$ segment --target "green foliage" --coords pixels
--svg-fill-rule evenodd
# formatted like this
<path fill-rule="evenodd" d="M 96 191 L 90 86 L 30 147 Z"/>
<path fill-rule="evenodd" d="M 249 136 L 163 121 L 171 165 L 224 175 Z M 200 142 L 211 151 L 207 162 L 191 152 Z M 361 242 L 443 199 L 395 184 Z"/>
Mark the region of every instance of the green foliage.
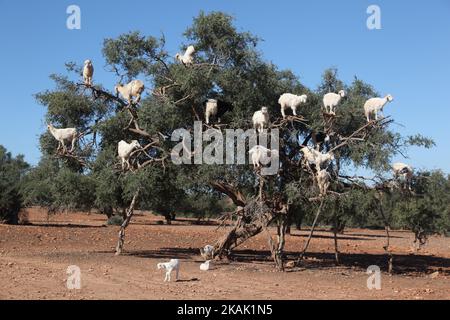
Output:
<path fill-rule="evenodd" d="M 291 70 L 283 70 L 264 60 L 257 47 L 260 38 L 247 32 L 241 32 L 234 26 L 232 16 L 219 12 L 206 13 L 201 12 L 185 32 L 186 42 L 179 51 L 192 44 L 196 47 L 195 66 L 187 67 L 175 61 L 166 51 L 164 37 L 145 36 L 139 32 L 129 32 L 112 39 L 105 39 L 102 51 L 108 69 L 117 76 L 117 83 L 143 77 L 147 91 L 136 110 L 139 127 L 153 137 L 157 137 L 161 145 L 147 150 L 152 158 L 163 157 L 175 144 L 169 140 L 173 130 L 180 128 L 193 129 L 193 121 L 203 117 L 202 101 L 213 96 L 233 103 L 235 109 L 223 117 L 222 121 L 227 124 L 227 128 L 250 129 L 252 113 L 267 105 L 273 122 L 280 117 L 279 96 L 284 93 L 307 94 L 309 100 L 297 111 L 308 120 L 306 124 L 294 123 L 280 132 L 283 167 L 278 176 L 266 178 L 265 191 L 268 197 L 280 195 L 291 203 L 292 220 L 312 221 L 317 205 L 308 199 L 317 196 L 318 190 L 310 174 L 297 165 L 301 158 L 300 147 L 313 130 L 323 130 L 322 99 L 323 94 L 344 89 L 347 93 L 338 108 L 338 116 L 334 125 L 336 138 L 347 137 L 366 123 L 362 107 L 368 98 L 379 95 L 371 85 L 356 77 L 349 85 L 340 80 L 336 67 L 324 71 L 321 83 L 316 90 L 305 87 Z M 73 63 L 67 63 L 68 76 L 52 75 L 56 87 L 36 95 L 37 100 L 47 108 L 46 120 L 60 127 L 74 126 L 81 132 L 93 131 L 78 144 L 75 153 L 86 158 L 89 167 L 83 167 L 73 159 L 55 158 L 56 141 L 46 132 L 40 137 L 43 160 L 28 175 L 24 190 L 26 202 L 61 208 L 89 209 L 94 207 L 106 212 L 122 212 L 129 204 L 134 194 L 139 190 L 138 206 L 169 218 L 175 214 L 186 213 L 201 217 L 214 215 L 233 210 L 223 197 L 210 187 L 210 181 L 218 181 L 235 186 L 249 199 L 258 193 L 259 179 L 250 165 L 189 165 L 177 166 L 168 161 L 163 166 L 158 162 L 133 172 L 121 172 L 117 154 L 118 141 L 137 139 L 144 146 L 148 139 L 128 130 L 130 116 L 113 97 L 112 88 L 104 89 L 94 78 L 95 88 L 110 92 L 110 97 L 99 97 L 79 84 L 81 67 Z M 385 125 L 372 129 L 365 141 L 353 141 L 335 153 L 339 160 L 334 169 L 337 173 L 353 171 L 358 168 L 366 168 L 381 174 L 386 173 L 394 156 L 404 153 L 409 145 L 432 147 L 433 141 L 419 135 L 404 138 Z M 415 181 L 423 197 L 413 201 L 398 201 L 386 198 L 388 220 L 396 225 L 426 232 L 441 232 L 448 229 L 448 196 L 439 205 L 434 193 L 440 194 L 449 187 L 432 174 L 433 179 Z M 342 225 L 379 227 L 384 225 L 379 215 L 375 193 L 355 190 L 334 182 L 330 189 L 347 194 L 338 201 L 327 201 L 322 223 L 332 223 L 336 217 Z M 411 206 L 408 210 L 400 210 L 400 204 Z"/>
<path fill-rule="evenodd" d="M 107 221 L 107 225 L 119 226 L 123 224 L 124 218 L 122 216 L 118 215 L 112 215 Z"/>
<path fill-rule="evenodd" d="M 24 160 L 23 156 L 21 155 L 14 158 L 4 147 L 0 145 L 0 223 L 10 223 L 14 224 L 18 223 L 18 214 L 23 205 L 23 200 L 20 193 L 20 186 L 24 175 L 29 166 Z"/>
<path fill-rule="evenodd" d="M 439 234 L 448 235 L 450 232 L 450 177 L 446 176 L 440 171 L 434 171 L 430 172 L 419 172 L 414 179 L 412 187 L 415 197 L 398 197 L 391 199 L 393 208 L 392 209 L 394 216 L 396 226 L 410 230 L 414 232 L 418 238 L 425 238 L 433 234 Z"/>

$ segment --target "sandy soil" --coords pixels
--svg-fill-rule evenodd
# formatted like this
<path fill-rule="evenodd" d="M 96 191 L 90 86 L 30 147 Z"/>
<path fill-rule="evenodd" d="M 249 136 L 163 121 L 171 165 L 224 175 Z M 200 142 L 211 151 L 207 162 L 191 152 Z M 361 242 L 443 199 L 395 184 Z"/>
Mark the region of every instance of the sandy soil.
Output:
<path fill-rule="evenodd" d="M 198 270 L 202 260 L 198 253 L 198 248 L 217 239 L 225 230 L 219 230 L 213 225 L 193 225 L 191 220 L 184 219 L 169 226 L 159 224 L 163 219 L 147 214 L 138 214 L 127 230 L 124 255 L 116 257 L 114 253 L 118 230 L 118 226 L 106 226 L 105 215 L 76 213 L 54 215 L 48 220 L 44 211 L 39 209 L 28 209 L 30 225 L 14 226 L 0 225 L 0 299 L 450 299 L 450 238 L 432 237 L 426 247 L 416 254 L 412 254 L 411 247 L 413 234 L 401 231 L 393 232 L 392 246 L 395 257 L 395 274 L 391 276 L 386 273 L 386 257 L 383 250 L 384 231 L 350 229 L 339 237 L 342 265 L 334 266 L 333 235 L 325 230 L 318 232 L 312 241 L 307 258 L 302 268 L 288 269 L 284 273 L 275 271 L 267 246 L 267 236 L 263 234 L 256 237 L 237 250 L 231 261 L 215 262 L 212 270 L 205 272 Z M 166 261 L 171 258 L 177 258 L 181 260 L 180 282 L 163 283 L 164 273 L 156 268 L 156 263 Z M 286 251 L 289 259 L 294 260 L 306 240 L 307 230 L 297 231 L 287 237 Z M 369 265 L 379 265 L 383 271 L 381 278 L 382 290 L 369 290 L 366 285 L 368 276 L 365 271 Z M 69 265 L 78 265 L 81 270 L 81 290 L 69 290 L 66 286 L 67 276 L 66 272 Z"/>

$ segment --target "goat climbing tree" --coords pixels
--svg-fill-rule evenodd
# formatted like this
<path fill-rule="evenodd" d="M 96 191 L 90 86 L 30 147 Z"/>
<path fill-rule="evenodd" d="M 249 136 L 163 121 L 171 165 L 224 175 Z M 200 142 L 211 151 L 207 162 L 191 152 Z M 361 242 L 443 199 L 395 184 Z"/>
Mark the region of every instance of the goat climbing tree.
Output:
<path fill-rule="evenodd" d="M 225 195 L 230 197 L 236 206 L 237 223 L 216 244 L 216 255 L 229 255 L 231 251 L 249 238 L 261 232 L 267 233 L 272 254 L 278 268 L 283 270 L 285 235 L 289 223 L 297 213 L 295 208 L 314 208 L 320 202 L 320 210 L 331 201 L 338 201 L 356 182 L 344 178 L 341 172 L 363 167 L 382 173 L 387 170 L 392 157 L 403 150 L 409 144 L 424 144 L 425 139 L 419 136 L 414 139 L 404 138 L 388 129 L 392 120 L 385 119 L 367 124 L 362 109 L 365 100 L 377 94 L 371 86 L 356 78 L 348 85 L 337 79 L 336 70 L 325 70 L 322 85 L 316 90 L 309 89 L 289 70 L 280 70 L 273 64 L 265 61 L 257 49 L 258 38 L 250 33 L 237 31 L 230 16 L 219 12 L 200 13 L 184 34 L 186 43 L 181 49 L 192 45 L 197 49 L 193 65 L 184 65 L 176 61 L 167 51 L 165 37 L 144 36 L 139 32 L 132 32 L 104 41 L 102 52 L 107 66 L 116 82 L 128 82 L 134 79 L 145 79 L 146 92 L 139 104 L 130 105 L 114 94 L 112 88 L 104 88 L 94 73 L 93 86 L 81 84 L 81 67 L 75 63 L 67 63 L 68 75 L 51 75 L 57 88 L 37 94 L 37 100 L 47 107 L 46 120 L 56 127 L 76 127 L 82 134 L 75 150 L 71 153 L 55 154 L 56 143 L 47 132 L 40 137 L 44 156 L 41 164 L 53 168 L 48 173 L 55 179 L 69 179 L 75 189 L 83 185 L 85 193 L 72 193 L 63 199 L 53 200 L 51 205 L 67 208 L 76 207 L 82 202 L 103 210 L 122 212 L 123 219 L 116 248 L 117 255 L 123 251 L 125 231 L 131 220 L 135 206 L 165 215 L 169 221 L 175 212 L 182 212 L 193 203 L 188 200 L 201 196 L 218 199 Z M 280 133 L 280 169 L 276 175 L 264 177 L 250 165 L 223 164 L 211 165 L 176 165 L 170 161 L 170 153 L 176 142 L 170 141 L 173 131 L 180 128 L 193 132 L 194 121 L 203 120 L 202 101 L 213 96 L 234 104 L 234 109 L 223 117 L 221 124 L 203 125 L 204 129 L 251 129 L 251 115 L 262 106 L 268 107 L 271 119 L 271 129 L 278 128 Z M 332 178 L 328 194 L 319 196 L 313 170 L 303 163 L 300 148 L 307 145 L 334 152 L 336 160 L 327 168 Z M 277 100 L 285 92 L 308 95 L 307 102 L 298 109 L 299 116 L 289 116 L 283 120 Z M 117 157 L 117 143 L 121 141 L 139 140 L 141 147 L 130 155 L 131 170 L 122 170 Z M 344 89 L 348 96 L 339 104 L 335 117 L 321 111 L 321 97 L 328 92 L 335 92 Z M 327 145 L 315 146 L 312 137 L 320 132 L 327 134 L 331 138 Z M 277 237 L 275 242 L 268 228 L 272 222 L 277 225 Z M 101 65 L 104 61 L 93 61 L 94 65 Z"/>

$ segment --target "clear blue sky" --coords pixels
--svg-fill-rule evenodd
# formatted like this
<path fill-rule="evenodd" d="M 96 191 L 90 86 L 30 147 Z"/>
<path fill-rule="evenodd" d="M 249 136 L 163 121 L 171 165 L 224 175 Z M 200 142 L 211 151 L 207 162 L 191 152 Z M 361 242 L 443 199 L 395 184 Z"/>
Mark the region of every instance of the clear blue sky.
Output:
<path fill-rule="evenodd" d="M 392 115 L 400 125 L 394 128 L 404 134 L 420 133 L 436 140 L 437 147 L 430 151 L 415 148 L 410 150 L 408 162 L 417 168 L 442 169 L 450 174 L 450 0 L 410 1 L 402 0 L 388 1 L 382 0 L 308 1 L 290 0 L 264 1 L 250 0 L 130 1 L 121 7 L 119 1 L 49 0 L 36 1 L 0 0 L 1 69 L 4 75 L 0 77 L 1 107 L 0 126 L 0 143 L 14 154 L 23 153 L 29 163 L 36 164 L 40 157 L 38 137 L 45 129 L 43 108 L 34 101 L 33 94 L 54 87 L 47 75 L 64 71 L 64 63 L 68 61 L 82 62 L 86 58 L 92 59 L 96 67 L 95 81 L 112 87 L 116 80 L 105 70 L 101 52 L 102 39 L 134 30 L 153 35 L 165 34 L 169 51 L 174 54 L 182 43 L 182 33 L 199 11 L 224 11 L 234 16 L 239 29 L 250 31 L 263 39 L 260 48 L 266 59 L 272 61 L 280 67 L 292 69 L 308 87 L 316 88 L 324 69 L 331 66 L 338 67 L 342 79 L 349 84 L 355 75 L 372 84 L 383 94 L 391 93 L 396 100 L 386 108 L 385 114 Z M 66 9 L 71 3 L 81 7 L 82 30 L 68 30 L 66 26 Z M 382 30 L 368 30 L 366 26 L 366 9 L 372 3 L 381 7 Z"/>

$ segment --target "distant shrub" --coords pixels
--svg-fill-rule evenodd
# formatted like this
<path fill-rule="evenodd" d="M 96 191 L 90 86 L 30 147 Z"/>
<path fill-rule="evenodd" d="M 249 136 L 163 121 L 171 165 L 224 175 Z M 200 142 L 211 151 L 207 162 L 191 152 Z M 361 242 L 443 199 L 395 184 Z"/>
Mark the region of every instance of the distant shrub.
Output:
<path fill-rule="evenodd" d="M 107 221 L 107 225 L 113 225 L 118 226 L 122 225 L 122 224 L 124 220 L 122 216 L 118 215 L 112 215 Z"/>

